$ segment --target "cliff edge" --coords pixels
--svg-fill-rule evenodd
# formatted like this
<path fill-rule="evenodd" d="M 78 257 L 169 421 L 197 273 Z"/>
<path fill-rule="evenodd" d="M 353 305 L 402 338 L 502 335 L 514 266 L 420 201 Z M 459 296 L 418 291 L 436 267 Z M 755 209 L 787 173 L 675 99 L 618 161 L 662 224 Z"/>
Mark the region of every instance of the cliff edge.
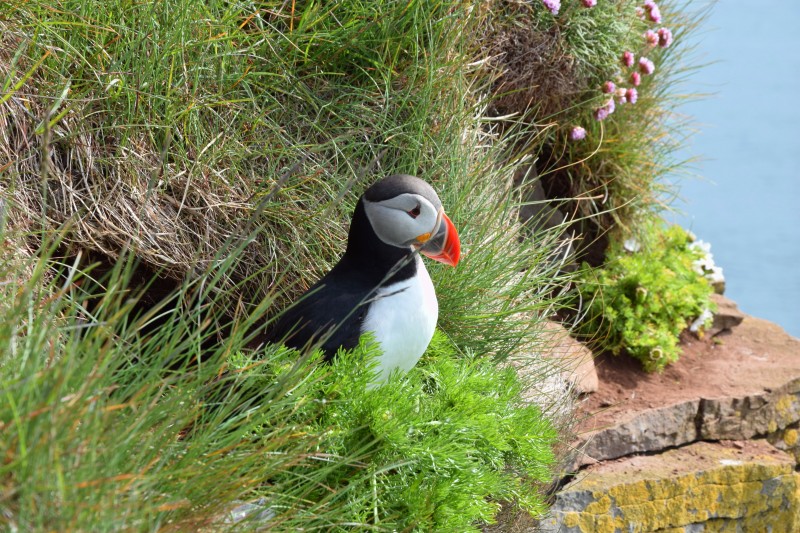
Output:
<path fill-rule="evenodd" d="M 800 474 L 796 473 L 800 456 L 800 341 L 770 322 L 741 314 L 732 302 L 720 297 L 720 311 L 714 328 L 703 338 L 685 335 L 682 358 L 659 374 L 645 374 L 636 360 L 602 354 L 595 361 L 599 382 L 596 392 L 585 395 L 578 408 L 578 440 L 573 443 L 574 453 L 554 502 L 544 530 L 564 532 L 682 531 L 800 531 Z"/>

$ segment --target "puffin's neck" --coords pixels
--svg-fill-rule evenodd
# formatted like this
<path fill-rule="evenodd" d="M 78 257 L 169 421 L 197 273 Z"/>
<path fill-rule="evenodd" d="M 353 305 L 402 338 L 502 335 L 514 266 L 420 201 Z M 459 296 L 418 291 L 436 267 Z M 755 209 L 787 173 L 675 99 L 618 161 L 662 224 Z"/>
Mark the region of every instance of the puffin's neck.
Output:
<path fill-rule="evenodd" d="M 356 207 L 351 223 L 346 251 L 340 262 L 347 264 L 349 268 L 369 278 L 377 284 L 384 280 L 393 269 L 397 269 L 383 285 L 387 285 L 410 278 L 416 274 L 417 262 L 412 256 L 413 252 L 411 248 L 401 248 L 389 245 L 380 240 L 374 231 L 366 214 L 362 199 L 360 199 Z"/>

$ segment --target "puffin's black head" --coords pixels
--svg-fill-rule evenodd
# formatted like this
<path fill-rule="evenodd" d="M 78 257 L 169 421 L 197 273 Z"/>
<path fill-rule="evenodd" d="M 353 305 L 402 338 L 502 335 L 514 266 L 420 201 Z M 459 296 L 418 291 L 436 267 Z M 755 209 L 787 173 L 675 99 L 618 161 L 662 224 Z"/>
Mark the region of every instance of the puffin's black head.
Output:
<path fill-rule="evenodd" d="M 367 189 L 360 200 L 369 223 L 375 234 L 382 243 L 400 249 L 413 251 L 417 249 L 428 257 L 451 266 L 456 266 L 460 257 L 460 242 L 454 225 L 446 214 L 436 193 L 430 185 L 417 177 L 406 175 L 392 175 L 377 182 Z"/>

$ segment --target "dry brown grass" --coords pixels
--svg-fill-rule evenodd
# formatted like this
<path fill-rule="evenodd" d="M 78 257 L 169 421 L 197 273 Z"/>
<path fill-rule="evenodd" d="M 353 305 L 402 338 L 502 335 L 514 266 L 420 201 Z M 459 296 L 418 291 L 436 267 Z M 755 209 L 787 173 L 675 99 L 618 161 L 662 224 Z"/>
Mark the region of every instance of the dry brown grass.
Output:
<path fill-rule="evenodd" d="M 499 115 L 529 116 L 532 112 L 540 119 L 557 115 L 574 103 L 575 96 L 585 89 L 573 58 L 566 53 L 557 27 L 553 26 L 546 31 L 517 25 L 500 29 L 490 42 L 489 55 L 494 58 L 492 65 L 499 73 L 493 90 L 497 97 L 493 102 L 494 112 Z"/>
<path fill-rule="evenodd" d="M 21 234 L 34 235 L 38 229 L 56 231 L 63 227 L 66 254 L 74 254 L 83 249 L 98 252 L 112 262 L 129 249 L 150 269 L 177 280 L 212 267 L 227 250 L 242 247 L 237 266 L 226 281 L 230 283 L 252 278 L 246 289 L 253 297 L 264 297 L 275 281 L 287 281 L 286 274 L 300 263 L 313 270 L 327 267 L 309 260 L 319 256 L 300 243 L 309 236 L 297 234 L 302 228 L 292 218 L 300 213 L 285 210 L 280 203 L 309 204 L 309 212 L 336 199 L 336 192 L 324 184 L 324 172 L 312 157 L 300 161 L 281 176 L 260 175 L 256 178 L 235 172 L 227 172 L 223 160 L 219 169 L 192 163 L 192 158 L 171 160 L 156 147 L 145 129 L 127 128 L 124 146 L 113 135 L 99 136 L 100 125 L 108 111 L 96 101 L 72 98 L 54 110 L 52 98 L 38 70 L 24 80 L 30 65 L 23 62 L 12 67 L 13 52 L 25 43 L 23 37 L 15 34 L 7 23 L 0 22 L 0 78 L 9 79 L 12 85 L 25 81 L 0 106 L 0 196 L 4 201 L 9 227 Z M 318 225 L 313 246 L 328 245 L 333 250 L 346 233 L 334 216 Z M 215 140 L 235 153 L 238 140 L 223 134 Z M 36 254 L 39 242 L 30 239 L 21 242 L 27 255 Z M 70 109 L 49 128 L 43 127 L 67 105 Z M 297 293 L 305 288 L 301 286 L 288 292 Z"/>
<path fill-rule="evenodd" d="M 154 139 L 152 129 L 117 123 L 109 116 L 115 106 L 104 101 L 110 95 L 91 93 L 84 99 L 71 95 L 54 110 L 52 97 L 60 88 L 49 87 L 40 72 L 36 70 L 0 107 L 0 194 L 10 200 L 9 218 L 17 228 L 33 230 L 43 222 L 51 229 L 66 227 L 65 242 L 71 254 L 84 248 L 114 260 L 129 249 L 148 267 L 176 280 L 213 267 L 217 257 L 234 248 L 243 247 L 237 267 L 230 275 L 230 283 L 251 279 L 246 289 L 251 299 L 261 298 L 278 285 L 288 300 L 294 297 L 333 262 L 345 239 L 351 189 L 361 189 L 373 176 L 359 167 L 375 153 L 360 162 L 343 161 L 344 155 L 327 153 L 317 156 L 301 149 L 274 150 L 284 161 L 268 161 L 267 148 L 303 142 L 308 147 L 321 140 L 315 130 L 320 124 L 292 123 L 291 98 L 285 96 L 285 131 L 275 132 L 255 123 L 247 141 L 223 131 L 206 146 L 192 146 L 188 133 L 176 125 L 172 140 Z M 487 28 L 479 45 L 494 83 L 491 112 L 539 119 L 565 110 L 584 83 L 572 58 L 567 53 L 556 25 L 543 30 L 531 23 L 529 8 L 510 4 L 510 14 L 485 17 Z M 30 65 L 18 64 L 11 72 L 12 55 L 26 39 L 8 24 L 0 22 L 4 51 L 0 56 L 0 75 L 16 84 L 28 71 Z M 331 171 L 333 165 L 354 165 L 365 183 L 342 183 L 342 172 Z M 236 122 L 236 109 L 214 109 L 214 119 L 222 124 Z M 351 134 L 380 142 L 385 132 L 366 130 L 359 123 Z M 365 105 L 388 107 L 379 90 L 374 100 L 365 99 Z M 309 88 L 319 98 L 337 98 L 318 85 Z M 50 129 L 40 126 L 66 110 Z M 186 153 L 175 158 L 176 145 L 184 147 Z"/>
<path fill-rule="evenodd" d="M 483 36 L 480 42 L 483 56 L 488 58 L 487 66 L 493 73 L 494 79 L 491 112 L 499 116 L 511 116 L 537 122 L 556 116 L 575 103 L 576 96 L 586 89 L 587 81 L 580 71 L 578 63 L 568 50 L 560 26 L 552 23 L 538 24 L 534 7 L 520 2 L 494 2 L 491 10 L 493 15 L 485 18 Z"/>

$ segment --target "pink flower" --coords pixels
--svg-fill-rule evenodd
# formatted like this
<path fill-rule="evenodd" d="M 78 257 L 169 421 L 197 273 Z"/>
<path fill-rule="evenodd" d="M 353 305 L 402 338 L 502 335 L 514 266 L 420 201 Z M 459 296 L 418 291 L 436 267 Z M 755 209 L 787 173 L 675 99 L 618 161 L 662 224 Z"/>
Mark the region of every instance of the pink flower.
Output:
<path fill-rule="evenodd" d="M 612 98 L 607 101 L 605 105 L 595 110 L 594 114 L 594 118 L 598 121 L 604 120 L 611 114 L 615 111 L 615 102 L 613 98 Z"/>
<path fill-rule="evenodd" d="M 560 0 L 541 0 L 545 6 L 553 15 L 557 15 L 560 8 Z"/>
<path fill-rule="evenodd" d="M 658 34 L 654 31 L 649 29 L 644 33 L 645 40 L 648 46 L 652 46 L 653 47 L 659 44 L 660 38 L 660 34 Z"/>
<path fill-rule="evenodd" d="M 587 132 L 583 127 L 578 126 L 574 126 L 570 132 L 569 136 L 572 141 L 579 141 L 585 139 Z"/>
<path fill-rule="evenodd" d="M 651 0 L 645 0 L 644 7 L 644 11 L 646 12 L 649 19 L 657 24 L 661 21 L 661 11 L 656 3 Z"/>
<path fill-rule="evenodd" d="M 655 69 L 655 65 L 652 61 L 645 57 L 641 57 L 638 64 L 640 72 L 645 75 L 649 75 L 653 73 Z"/>
<path fill-rule="evenodd" d="M 633 53 L 629 51 L 625 51 L 622 56 L 621 60 L 623 65 L 627 67 L 632 67 L 634 63 L 634 55 Z"/>
<path fill-rule="evenodd" d="M 659 9 L 657 5 L 654 4 L 652 8 L 649 12 L 649 18 L 652 22 L 657 23 L 661 23 L 662 19 L 662 17 Z"/>
<path fill-rule="evenodd" d="M 658 38 L 658 45 L 665 48 L 671 45 L 673 41 L 673 36 L 671 30 L 665 27 L 661 27 L 657 32 Z"/>
<path fill-rule="evenodd" d="M 633 104 L 637 103 L 638 97 L 638 93 L 637 89 L 633 88 L 628 88 L 625 94 L 625 98 L 626 102 Z"/>
<path fill-rule="evenodd" d="M 589 8 L 596 6 L 597 0 L 582 0 L 584 7 Z"/>
<path fill-rule="evenodd" d="M 608 94 L 612 93 L 614 92 L 616 88 L 615 84 L 611 81 L 607 81 L 603 84 L 602 88 L 602 92 Z"/>
<path fill-rule="evenodd" d="M 630 81 L 633 86 L 637 87 L 640 85 L 641 81 L 641 76 L 639 72 L 633 71 L 630 76 Z"/>

